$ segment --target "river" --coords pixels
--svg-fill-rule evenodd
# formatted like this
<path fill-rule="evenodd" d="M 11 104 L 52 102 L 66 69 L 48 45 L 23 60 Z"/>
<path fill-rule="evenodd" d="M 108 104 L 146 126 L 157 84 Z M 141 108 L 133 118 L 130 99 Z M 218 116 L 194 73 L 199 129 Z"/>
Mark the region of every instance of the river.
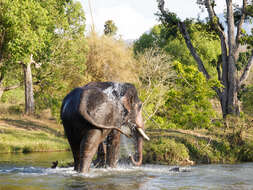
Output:
<path fill-rule="evenodd" d="M 193 189 L 198 190 L 208 189 L 215 190 L 227 189 L 228 190 L 253 190 L 253 163 L 248 163 L 229 165 L 199 165 L 188 167 L 178 167 L 179 171 L 172 170 L 176 166 L 150 165 L 144 165 L 140 167 L 135 167 L 127 165 L 122 165 L 115 169 L 98 169 L 92 168 L 88 174 L 81 174 L 73 171 L 73 167 L 67 168 L 61 168 L 51 169 L 50 166 L 52 161 L 71 158 L 70 152 L 59 152 L 57 153 L 44 153 L 22 154 L 0 154 L 0 190 L 86 190 L 164 190 L 168 189 L 183 190 Z"/>

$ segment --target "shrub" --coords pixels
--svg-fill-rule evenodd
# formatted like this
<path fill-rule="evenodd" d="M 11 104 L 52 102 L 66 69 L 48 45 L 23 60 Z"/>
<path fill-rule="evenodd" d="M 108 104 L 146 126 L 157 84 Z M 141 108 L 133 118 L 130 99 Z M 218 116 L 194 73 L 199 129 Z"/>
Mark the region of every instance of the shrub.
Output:
<path fill-rule="evenodd" d="M 165 164 L 179 164 L 183 163 L 187 160 L 189 160 L 189 154 L 187 149 L 184 145 L 184 144 L 174 141 L 176 140 L 165 138 L 158 138 L 160 139 L 155 139 L 147 143 L 145 143 L 144 150 L 144 162 L 148 163 Z"/>
<path fill-rule="evenodd" d="M 246 113 L 252 116 L 253 116 L 253 85 L 249 86 L 248 88 L 244 89 L 244 93 L 243 91 L 241 99 L 242 101 L 242 110 Z"/>
<path fill-rule="evenodd" d="M 178 62 L 174 62 L 174 68 L 177 74 L 177 76 L 174 88 L 170 89 L 167 94 L 167 98 L 165 106 L 166 110 L 166 114 L 168 121 L 177 125 L 178 127 L 186 129 L 203 128 L 209 128 L 211 125 L 212 118 L 216 115 L 209 100 L 215 96 L 214 92 L 210 87 L 217 86 L 221 86 L 218 82 L 214 80 L 206 81 L 205 77 L 198 70 L 195 66 L 189 66 L 183 65 Z"/>

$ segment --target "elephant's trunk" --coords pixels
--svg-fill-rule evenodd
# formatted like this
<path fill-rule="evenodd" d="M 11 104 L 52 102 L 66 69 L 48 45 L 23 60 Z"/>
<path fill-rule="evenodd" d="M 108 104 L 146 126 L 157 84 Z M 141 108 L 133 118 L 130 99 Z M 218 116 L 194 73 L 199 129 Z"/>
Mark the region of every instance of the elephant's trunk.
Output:
<path fill-rule="evenodd" d="M 144 129 L 144 124 L 142 116 L 141 111 L 138 111 L 137 113 L 136 122 L 136 126 L 137 132 L 136 130 L 137 136 L 137 154 L 135 156 L 135 160 L 133 155 L 130 156 L 132 163 L 136 166 L 140 166 L 142 164 L 143 156 L 142 152 L 143 146 L 143 140 L 150 140 L 148 136 L 145 134 Z"/>
<path fill-rule="evenodd" d="M 137 161 L 135 160 L 133 155 L 130 156 L 132 163 L 136 166 L 140 166 L 142 163 L 143 156 L 142 152 L 143 144 L 143 140 L 142 136 L 138 136 L 137 143 L 137 154 L 136 156 L 138 160 Z"/>

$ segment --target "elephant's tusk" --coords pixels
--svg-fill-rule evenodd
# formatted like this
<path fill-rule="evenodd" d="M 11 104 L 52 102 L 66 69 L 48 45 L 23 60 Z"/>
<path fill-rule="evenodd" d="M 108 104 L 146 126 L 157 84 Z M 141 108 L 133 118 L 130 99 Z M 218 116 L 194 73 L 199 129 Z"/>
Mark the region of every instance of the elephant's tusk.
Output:
<path fill-rule="evenodd" d="M 143 138 L 149 141 L 150 139 L 145 133 L 142 128 L 137 128 L 138 132 L 143 136 Z"/>

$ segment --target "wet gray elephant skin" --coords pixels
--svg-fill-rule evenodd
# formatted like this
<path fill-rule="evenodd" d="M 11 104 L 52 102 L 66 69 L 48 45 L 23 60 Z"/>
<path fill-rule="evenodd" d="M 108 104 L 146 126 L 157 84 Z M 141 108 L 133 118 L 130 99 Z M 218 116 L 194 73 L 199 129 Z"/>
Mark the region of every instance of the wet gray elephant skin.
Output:
<path fill-rule="evenodd" d="M 88 173 L 92 160 L 98 149 L 106 139 L 108 136 L 110 146 L 107 146 L 106 150 L 107 154 L 107 162 L 109 166 L 114 167 L 117 161 L 117 158 L 120 138 L 118 137 L 121 133 L 129 137 L 136 138 L 137 140 L 137 155 L 136 153 L 137 162 L 132 156 L 131 158 L 135 165 L 140 165 L 142 161 L 142 146 L 143 138 L 149 140 L 148 136 L 144 132 L 144 126 L 141 111 L 142 104 L 138 97 L 137 91 L 134 85 L 127 83 L 103 82 L 92 82 L 82 87 L 76 88 L 73 90 L 64 98 L 61 109 L 61 118 L 64 129 L 74 157 L 74 169 L 79 172 Z"/>

